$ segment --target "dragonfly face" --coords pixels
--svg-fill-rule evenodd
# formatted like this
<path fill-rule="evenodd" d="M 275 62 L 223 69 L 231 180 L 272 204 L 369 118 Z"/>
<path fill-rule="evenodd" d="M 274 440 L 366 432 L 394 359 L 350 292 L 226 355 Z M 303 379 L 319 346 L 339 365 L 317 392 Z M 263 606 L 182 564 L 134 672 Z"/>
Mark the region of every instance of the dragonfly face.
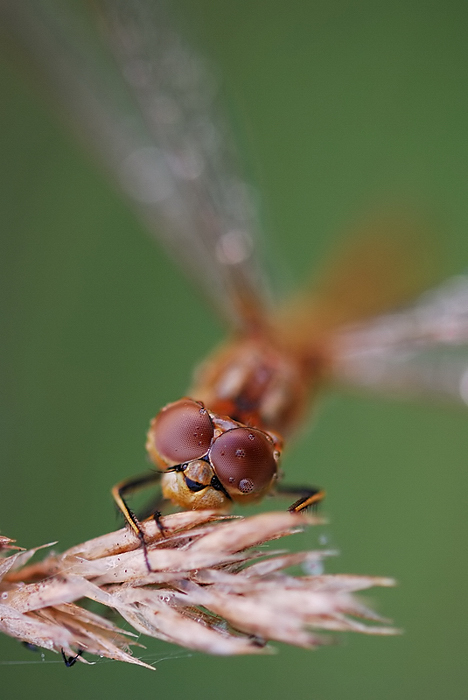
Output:
<path fill-rule="evenodd" d="M 202 403 L 188 397 L 165 406 L 152 421 L 148 433 L 147 450 L 154 463 L 163 470 L 162 489 L 164 497 L 181 506 L 192 509 L 211 508 L 225 510 L 234 502 L 245 503 L 257 501 L 271 489 L 277 478 L 277 470 L 280 453 L 279 447 L 273 435 L 257 428 L 249 427 L 231 419 L 209 412 Z"/>

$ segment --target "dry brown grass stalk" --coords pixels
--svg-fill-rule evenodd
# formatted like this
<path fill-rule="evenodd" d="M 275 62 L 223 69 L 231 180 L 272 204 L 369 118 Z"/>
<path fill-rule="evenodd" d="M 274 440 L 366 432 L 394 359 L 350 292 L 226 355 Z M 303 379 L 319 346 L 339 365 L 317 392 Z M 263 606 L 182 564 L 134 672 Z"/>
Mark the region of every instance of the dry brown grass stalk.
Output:
<path fill-rule="evenodd" d="M 354 597 L 354 592 L 374 586 L 391 586 L 392 579 L 354 575 L 294 575 L 284 572 L 288 567 L 302 565 L 306 570 L 328 555 L 325 551 L 288 552 L 262 546 L 320 521 L 315 517 L 280 512 L 268 513 L 245 518 L 224 517 L 212 511 L 175 513 L 164 518 L 165 534 L 164 538 L 153 521 L 143 523 L 152 573 L 148 573 L 142 549 L 133 533 L 125 529 L 105 535 L 76 546 L 59 555 L 54 554 L 37 563 L 27 564 L 38 549 L 22 551 L 6 537 L 0 538 L 0 630 L 22 641 L 71 656 L 78 651 L 153 668 L 131 654 L 130 645 L 137 645 L 140 633 L 203 652 L 222 655 L 263 653 L 272 649 L 266 643 L 275 640 L 311 649 L 330 640 L 330 636 L 316 634 L 322 631 L 353 631 L 383 635 L 397 632 Z M 118 612 L 137 632 L 122 630 L 103 616 L 86 609 L 81 603 L 87 600 L 94 601 Z"/>

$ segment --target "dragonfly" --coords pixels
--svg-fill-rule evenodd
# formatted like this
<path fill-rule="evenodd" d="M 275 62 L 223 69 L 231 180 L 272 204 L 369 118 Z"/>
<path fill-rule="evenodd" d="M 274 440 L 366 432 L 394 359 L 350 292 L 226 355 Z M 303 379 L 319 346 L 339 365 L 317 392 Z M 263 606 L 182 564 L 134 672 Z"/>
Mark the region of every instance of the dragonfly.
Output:
<path fill-rule="evenodd" d="M 160 508 L 162 500 L 187 509 L 229 510 L 233 504 L 258 503 L 266 494 L 281 493 L 295 499 L 288 510 L 299 513 L 323 500 L 324 490 L 314 487 L 289 487 L 281 482 L 280 462 L 285 446 L 326 384 L 333 382 L 394 396 L 446 398 L 468 405 L 468 276 L 459 274 L 409 301 L 423 286 L 426 274 L 412 224 L 380 217 L 346 242 L 318 276 L 316 282 L 279 305 L 273 305 L 260 253 L 259 230 L 251 189 L 245 181 L 230 131 L 219 103 L 219 87 L 212 71 L 171 25 L 165 3 L 159 0 L 98 0 L 73 8 L 48 0 L 17 3 L 2 1 L 0 11 L 11 35 L 29 58 L 29 67 L 46 86 L 79 135 L 134 208 L 150 234 L 168 250 L 195 281 L 224 320 L 229 331 L 228 338 L 198 367 L 186 396 L 163 407 L 149 425 L 146 449 L 156 469 L 116 484 L 112 490 L 115 501 L 147 552 L 141 521 L 144 515 L 155 517 L 161 529 Z M 137 517 L 126 501 L 131 492 L 158 483 L 162 494 L 147 513 Z"/>

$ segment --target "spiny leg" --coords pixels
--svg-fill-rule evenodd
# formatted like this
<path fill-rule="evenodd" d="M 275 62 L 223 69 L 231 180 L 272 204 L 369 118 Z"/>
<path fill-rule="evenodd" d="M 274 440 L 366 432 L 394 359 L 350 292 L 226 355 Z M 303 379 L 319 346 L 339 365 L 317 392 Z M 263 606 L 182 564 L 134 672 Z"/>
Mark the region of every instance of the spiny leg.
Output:
<path fill-rule="evenodd" d="M 132 493 L 145 488 L 160 481 L 162 475 L 158 472 L 150 472 L 150 473 L 127 479 L 120 482 L 113 487 L 111 493 L 118 507 L 123 514 L 125 519 L 140 541 L 142 547 L 146 565 L 149 572 L 151 572 L 151 567 L 149 562 L 148 553 L 144 532 L 136 516 L 126 502 L 124 495 Z M 157 511 L 152 514 L 161 533 L 164 534 L 164 529 L 160 520 L 161 513 Z"/>
<path fill-rule="evenodd" d="M 162 494 L 158 494 L 155 498 L 153 498 L 142 508 L 138 510 L 137 519 L 141 522 L 151 518 L 155 520 L 163 535 L 165 528 L 160 520 L 163 510 L 166 509 L 170 502 L 167 501 Z"/>
<path fill-rule="evenodd" d="M 278 495 L 283 496 L 296 497 L 297 499 L 288 507 L 288 511 L 292 513 L 299 513 L 311 507 L 316 507 L 325 497 L 325 491 L 315 487 L 305 486 L 292 486 L 279 484 L 276 489 Z"/>
<path fill-rule="evenodd" d="M 67 657 L 63 649 L 61 649 L 61 651 L 62 657 L 66 667 L 69 668 L 73 666 L 77 661 L 79 657 L 83 655 L 83 650 L 78 650 L 76 654 L 77 655 Z"/>

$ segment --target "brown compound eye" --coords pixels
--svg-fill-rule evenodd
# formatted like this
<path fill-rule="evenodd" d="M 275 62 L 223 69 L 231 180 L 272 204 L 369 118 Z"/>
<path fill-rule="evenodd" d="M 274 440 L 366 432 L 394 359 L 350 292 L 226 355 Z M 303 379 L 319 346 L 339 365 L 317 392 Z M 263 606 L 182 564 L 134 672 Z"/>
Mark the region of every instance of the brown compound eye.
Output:
<path fill-rule="evenodd" d="M 277 470 L 277 466 L 274 457 L 274 447 L 270 439 L 260 430 L 244 427 L 226 431 L 215 440 L 210 451 L 210 459 L 219 480 L 228 493 L 235 498 L 236 491 L 239 496 L 260 493 L 269 485 Z"/>
<path fill-rule="evenodd" d="M 168 460 L 177 463 L 182 463 L 202 457 L 209 449 L 214 432 L 213 424 L 207 410 L 199 403 L 190 399 L 182 399 L 163 408 L 152 422 L 148 436 L 149 442 L 155 449 L 157 453 Z"/>

